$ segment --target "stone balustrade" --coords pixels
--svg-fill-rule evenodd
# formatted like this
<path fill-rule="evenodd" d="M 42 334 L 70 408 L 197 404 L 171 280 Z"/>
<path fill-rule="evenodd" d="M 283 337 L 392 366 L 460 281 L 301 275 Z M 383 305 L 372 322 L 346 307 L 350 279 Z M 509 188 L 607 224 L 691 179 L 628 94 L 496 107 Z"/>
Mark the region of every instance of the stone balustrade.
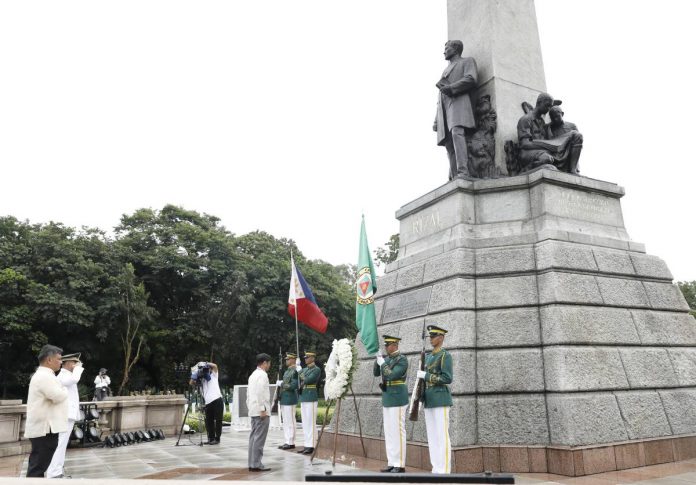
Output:
<path fill-rule="evenodd" d="M 103 436 L 116 432 L 131 432 L 136 430 L 153 428 L 162 430 L 168 436 L 178 433 L 184 414 L 186 399 L 183 395 L 149 395 L 147 396 L 115 396 L 100 402 L 87 401 L 80 404 L 96 404 L 100 412 L 99 424 Z M 23 438 L 26 418 L 26 404 L 22 404 L 22 400 L 0 400 L 0 457 L 16 455 L 28 452 L 31 446 L 29 440 Z"/>

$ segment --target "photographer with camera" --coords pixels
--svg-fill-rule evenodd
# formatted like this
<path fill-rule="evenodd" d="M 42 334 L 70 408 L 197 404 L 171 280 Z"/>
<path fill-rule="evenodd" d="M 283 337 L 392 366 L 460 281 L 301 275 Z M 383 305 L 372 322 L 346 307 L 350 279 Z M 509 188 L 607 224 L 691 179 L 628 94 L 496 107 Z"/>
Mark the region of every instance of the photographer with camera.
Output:
<path fill-rule="evenodd" d="M 107 374 L 107 369 L 101 368 L 98 375 L 94 379 L 95 388 L 94 399 L 96 401 L 103 401 L 106 397 L 111 395 L 110 383 L 111 383 L 109 376 Z"/>
<path fill-rule="evenodd" d="M 210 445 L 219 444 L 222 430 L 222 423 L 224 408 L 224 404 L 218 381 L 218 365 L 208 362 L 199 362 L 197 365 L 191 368 L 191 374 L 190 385 L 197 385 L 200 391 L 204 401 L 205 419 L 205 424 L 208 436 L 208 441 L 203 444 Z"/>

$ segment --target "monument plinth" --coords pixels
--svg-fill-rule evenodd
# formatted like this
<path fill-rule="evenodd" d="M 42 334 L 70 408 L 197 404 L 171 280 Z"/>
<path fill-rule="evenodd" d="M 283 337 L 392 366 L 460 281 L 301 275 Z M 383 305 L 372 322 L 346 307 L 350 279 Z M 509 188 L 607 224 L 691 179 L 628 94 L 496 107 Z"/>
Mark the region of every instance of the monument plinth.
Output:
<path fill-rule="evenodd" d="M 444 346 L 453 355 L 454 369 L 450 431 L 455 463 L 453 471 L 536 471 L 580 475 L 692 457 L 696 448 L 696 324 L 664 261 L 645 253 L 644 245 L 631 241 L 624 226 L 620 202 L 625 190 L 614 184 L 550 170 L 540 170 L 526 175 L 482 181 L 453 180 L 397 210 L 401 237 L 399 257 L 379 280 L 376 304 L 379 332 L 402 338 L 400 349 L 409 359 L 408 387 L 413 388 L 423 325 L 438 324 L 449 330 Z M 358 340 L 360 360 L 353 388 L 358 397 L 363 433 L 378 440 L 382 437 L 380 390 L 371 370 L 375 359 L 367 356 Z M 408 463 L 427 468 L 427 455 L 419 447 L 427 442 L 423 415 L 417 423 L 407 422 Z M 340 433 L 348 435 L 344 444 L 349 449 L 357 426 L 352 406 L 341 408 Z"/>

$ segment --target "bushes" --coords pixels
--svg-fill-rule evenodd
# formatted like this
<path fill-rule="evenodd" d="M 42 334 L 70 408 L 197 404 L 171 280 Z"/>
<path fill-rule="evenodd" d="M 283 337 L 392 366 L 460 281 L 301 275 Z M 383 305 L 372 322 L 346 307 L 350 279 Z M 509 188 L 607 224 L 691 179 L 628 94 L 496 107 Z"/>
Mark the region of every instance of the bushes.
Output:
<path fill-rule="evenodd" d="M 197 412 L 195 413 L 190 413 L 187 417 L 186 422 L 193 431 L 198 432 L 201 428 L 201 424 L 204 419 L 204 413 Z M 323 424 L 327 406 L 326 402 L 320 399 L 318 406 L 316 424 L 320 426 Z M 326 423 L 329 424 L 334 413 L 335 407 L 335 403 L 332 405 L 328 415 Z M 225 412 L 223 415 L 223 422 L 231 422 L 232 420 L 231 412 Z M 301 415 L 300 406 L 298 403 L 295 413 L 297 422 L 301 422 Z"/>
<path fill-rule="evenodd" d="M 319 400 L 316 421 L 317 426 L 323 424 L 327 406 L 327 403 L 323 400 Z M 327 426 L 329 424 L 332 418 L 335 408 L 335 402 L 332 406 L 326 419 Z M 298 403 L 295 414 L 297 422 L 301 422 L 301 409 Z"/>

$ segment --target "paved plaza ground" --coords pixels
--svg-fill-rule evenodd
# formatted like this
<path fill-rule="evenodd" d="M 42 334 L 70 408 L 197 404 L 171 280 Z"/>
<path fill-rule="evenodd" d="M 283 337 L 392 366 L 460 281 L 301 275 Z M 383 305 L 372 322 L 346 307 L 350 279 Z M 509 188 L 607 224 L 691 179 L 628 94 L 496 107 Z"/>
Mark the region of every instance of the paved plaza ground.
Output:
<path fill-rule="evenodd" d="M 85 483 L 106 483 L 114 485 L 121 483 L 149 483 L 151 479 L 184 480 L 188 483 L 197 480 L 218 480 L 292 482 L 303 482 L 305 474 L 325 472 L 331 470 L 335 473 L 359 473 L 378 470 L 385 464 L 368 458 L 342 455 L 338 456 L 336 466 L 332 467 L 330 460 L 317 458 L 311 465 L 309 458 L 297 453 L 276 449 L 282 442 L 282 431 L 274 429 L 270 431 L 265 450 L 264 464 L 273 470 L 259 474 L 247 470 L 247 452 L 248 430 L 225 428 L 221 444 L 213 446 L 175 446 L 176 437 L 169 437 L 164 440 L 116 448 L 68 449 L 66 469 L 73 479 L 83 479 Z M 589 484 L 606 485 L 624 483 L 675 485 L 696 484 L 696 459 L 681 462 L 575 478 L 546 474 L 515 474 L 516 483 L 524 485 L 561 483 L 566 484 Z M 27 455 L 0 459 L 0 484 L 19 484 L 46 483 L 33 479 L 10 478 L 26 475 Z M 189 439 L 185 436 L 181 443 L 190 444 Z M 411 472 L 424 472 L 415 468 L 407 468 Z M 198 444 L 198 434 L 191 440 Z M 135 481 L 116 479 L 137 479 L 142 479 Z"/>

